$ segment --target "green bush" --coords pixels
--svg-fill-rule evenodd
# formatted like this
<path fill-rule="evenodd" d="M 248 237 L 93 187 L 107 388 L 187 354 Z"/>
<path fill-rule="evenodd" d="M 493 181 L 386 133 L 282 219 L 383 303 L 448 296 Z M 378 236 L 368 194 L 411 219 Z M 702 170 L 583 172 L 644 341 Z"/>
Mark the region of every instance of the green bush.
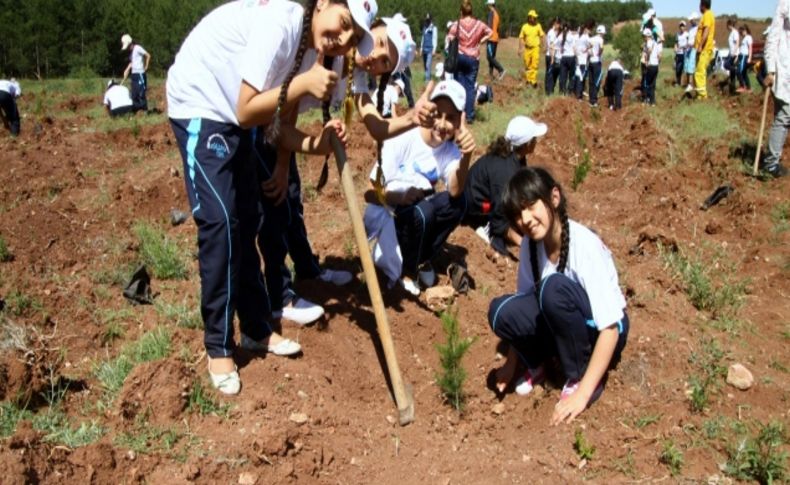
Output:
<path fill-rule="evenodd" d="M 630 24 L 622 27 L 614 38 L 613 47 L 619 51 L 619 58 L 624 67 L 633 73 L 640 67 L 640 59 L 643 42 L 643 37 L 637 24 Z"/>

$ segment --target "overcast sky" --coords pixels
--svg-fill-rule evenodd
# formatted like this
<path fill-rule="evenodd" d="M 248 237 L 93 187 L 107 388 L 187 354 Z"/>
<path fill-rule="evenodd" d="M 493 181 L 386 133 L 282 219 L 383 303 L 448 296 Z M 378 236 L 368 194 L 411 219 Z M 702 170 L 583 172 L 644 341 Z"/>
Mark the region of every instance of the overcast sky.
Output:
<path fill-rule="evenodd" d="M 736 14 L 740 17 L 749 17 L 763 19 L 774 15 L 777 4 L 777 0 L 712 0 L 712 9 L 715 15 L 726 14 Z M 698 10 L 699 2 L 694 0 L 650 0 L 656 10 L 659 17 L 686 17 L 693 11 Z"/>

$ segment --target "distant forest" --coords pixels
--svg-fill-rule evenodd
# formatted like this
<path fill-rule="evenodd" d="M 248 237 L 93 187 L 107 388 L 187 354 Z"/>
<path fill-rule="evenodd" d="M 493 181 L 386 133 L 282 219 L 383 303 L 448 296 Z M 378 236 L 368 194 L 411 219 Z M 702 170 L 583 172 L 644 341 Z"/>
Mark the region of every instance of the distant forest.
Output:
<path fill-rule="evenodd" d="M 128 61 L 127 54 L 120 51 L 121 34 L 128 33 L 152 54 L 151 69 L 153 75 L 162 75 L 172 63 L 179 47 L 191 29 L 208 11 L 225 2 L 214 0 L 0 0 L 0 77 L 36 77 L 47 78 L 65 76 L 120 76 Z M 497 4 L 502 18 L 501 35 L 516 35 L 529 10 L 536 9 L 544 28 L 548 20 L 556 16 L 573 23 L 593 21 L 610 27 L 617 22 L 638 18 L 650 6 L 649 2 L 632 0 L 624 2 L 609 0 L 586 2 L 566 0 L 499 0 Z M 379 14 L 386 17 L 400 11 L 408 18 L 415 40 L 419 43 L 421 21 L 429 12 L 442 33 L 448 20 L 458 18 L 460 0 L 379 0 Z M 475 16 L 484 20 L 487 12 L 484 0 L 474 0 Z"/>

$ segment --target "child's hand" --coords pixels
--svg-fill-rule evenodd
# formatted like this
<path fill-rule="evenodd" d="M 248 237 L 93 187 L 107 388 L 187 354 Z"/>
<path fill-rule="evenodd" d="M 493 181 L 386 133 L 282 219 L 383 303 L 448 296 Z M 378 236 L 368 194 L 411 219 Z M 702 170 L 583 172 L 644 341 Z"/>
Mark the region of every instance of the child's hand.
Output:
<path fill-rule="evenodd" d="M 415 105 L 414 114 L 415 117 L 414 122 L 423 127 L 432 128 L 437 110 L 436 104 L 429 100 L 435 84 L 432 79 L 427 85 L 423 93 Z"/>
<path fill-rule="evenodd" d="M 323 100 L 329 99 L 336 86 L 338 79 L 337 73 L 331 70 L 327 69 L 323 66 L 324 58 L 324 53 L 319 53 L 317 57 L 316 62 L 308 71 L 302 74 L 307 91 L 316 98 Z"/>
<path fill-rule="evenodd" d="M 333 132 L 344 147 L 347 145 L 348 137 L 348 133 L 345 125 L 340 119 L 331 119 L 324 127 L 322 131 L 319 148 L 319 152 L 322 154 L 329 154 L 332 152 L 331 135 Z"/>
<path fill-rule="evenodd" d="M 455 141 L 460 150 L 463 155 L 471 155 L 477 147 L 472 133 L 468 128 L 466 122 L 466 116 L 464 111 L 461 115 L 461 123 L 455 137 Z"/>
<path fill-rule="evenodd" d="M 573 394 L 566 398 L 561 400 L 555 405 L 555 409 L 551 419 L 551 424 L 555 426 L 564 422 L 569 423 L 585 410 L 589 401 L 589 396 L 585 395 L 579 387 Z"/>

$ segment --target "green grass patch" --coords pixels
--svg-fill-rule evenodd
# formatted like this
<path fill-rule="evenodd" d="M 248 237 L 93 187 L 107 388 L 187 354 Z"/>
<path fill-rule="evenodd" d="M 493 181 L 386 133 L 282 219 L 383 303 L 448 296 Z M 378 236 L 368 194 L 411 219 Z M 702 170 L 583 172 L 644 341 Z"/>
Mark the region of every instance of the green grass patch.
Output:
<path fill-rule="evenodd" d="M 32 422 L 34 428 L 45 433 L 44 441 L 61 444 L 70 448 L 74 448 L 88 445 L 98 440 L 104 435 L 105 429 L 96 421 L 84 421 L 75 426 L 69 418 L 60 410 L 56 407 L 50 407 L 46 413 L 40 414 L 33 417 Z"/>
<path fill-rule="evenodd" d="M 228 417 L 230 409 L 230 405 L 221 403 L 214 399 L 203 384 L 200 379 L 196 379 L 193 384 L 188 397 L 188 402 L 187 411 L 197 413 L 203 416 L 208 415 L 215 415 L 224 418 Z"/>
<path fill-rule="evenodd" d="M 574 440 L 573 447 L 580 459 L 587 460 L 591 460 L 595 453 L 596 448 L 587 439 L 580 428 L 576 428 L 574 435 Z"/>
<path fill-rule="evenodd" d="M 782 233 L 790 230 L 790 202 L 786 201 L 778 204 L 771 209 L 771 219 L 774 225 L 772 229 L 774 233 Z"/>
<path fill-rule="evenodd" d="M 186 279 L 188 274 L 187 263 L 188 259 L 185 251 L 160 228 L 139 220 L 132 229 L 139 241 L 139 253 L 143 263 L 149 268 L 153 276 L 160 279 Z"/>
<path fill-rule="evenodd" d="M 203 328 L 202 316 L 198 305 L 189 303 L 185 300 L 181 303 L 169 303 L 161 300 L 161 298 L 156 300 L 154 307 L 158 314 L 163 318 L 170 323 L 174 323 L 177 327 L 199 330 Z"/>
<path fill-rule="evenodd" d="M 668 133 L 674 142 L 690 148 L 690 143 L 699 140 L 710 140 L 725 139 L 736 132 L 739 124 L 732 120 L 727 110 L 718 103 L 686 103 L 674 104 L 663 106 L 659 104 L 657 109 L 648 111 L 659 128 Z"/>
<path fill-rule="evenodd" d="M 8 248 L 7 244 L 4 238 L 0 234 L 0 262 L 8 262 L 13 260 L 13 256 Z"/>
<path fill-rule="evenodd" d="M 125 350 L 134 363 L 142 363 L 157 360 L 165 357 L 169 355 L 172 344 L 170 331 L 163 327 L 157 327 L 157 328 L 142 335 L 140 339 Z"/>
<path fill-rule="evenodd" d="M 680 474 L 684 461 L 682 452 L 675 444 L 672 440 L 669 440 L 664 443 L 662 452 L 659 458 L 659 461 L 668 467 L 672 476 L 677 476 Z"/>
<path fill-rule="evenodd" d="M 726 368 L 722 363 L 725 354 L 715 339 L 703 339 L 700 342 L 699 350 L 691 354 L 689 361 L 695 369 L 695 373 L 689 377 L 689 395 L 691 410 L 698 413 L 704 411 L 710 401 L 711 394 L 719 389 L 721 379 L 726 373 Z"/>
<path fill-rule="evenodd" d="M 11 402 L 5 401 L 0 403 L 0 438 L 7 438 L 15 433 L 17 425 L 20 420 L 29 419 L 32 417 L 32 413 L 24 408 L 19 406 Z"/>
<path fill-rule="evenodd" d="M 23 293 L 18 290 L 14 290 L 5 297 L 7 311 L 12 315 L 18 317 L 29 317 L 35 312 L 39 312 L 43 310 L 43 306 L 40 301 L 30 296 Z"/>
<path fill-rule="evenodd" d="M 462 359 L 474 341 L 473 337 L 461 339 L 457 313 L 443 312 L 441 316 L 442 325 L 446 339 L 445 344 L 437 344 L 436 348 L 440 356 L 441 370 L 436 373 L 436 381 L 440 388 L 444 397 L 451 406 L 458 411 L 463 411 L 466 397 L 463 388 L 467 375 L 462 365 Z"/>
<path fill-rule="evenodd" d="M 641 429 L 656 423 L 660 420 L 661 416 L 659 413 L 654 415 L 646 415 L 639 418 L 635 420 L 634 425 L 639 429 Z"/>
<path fill-rule="evenodd" d="M 728 460 L 724 469 L 725 473 L 740 480 L 752 480 L 762 484 L 781 483 L 788 478 L 787 463 L 788 452 L 782 449 L 789 442 L 784 426 L 781 422 L 776 421 L 766 424 L 759 424 L 759 429 L 756 436 L 748 436 L 738 439 L 736 443 L 728 448 Z"/>

